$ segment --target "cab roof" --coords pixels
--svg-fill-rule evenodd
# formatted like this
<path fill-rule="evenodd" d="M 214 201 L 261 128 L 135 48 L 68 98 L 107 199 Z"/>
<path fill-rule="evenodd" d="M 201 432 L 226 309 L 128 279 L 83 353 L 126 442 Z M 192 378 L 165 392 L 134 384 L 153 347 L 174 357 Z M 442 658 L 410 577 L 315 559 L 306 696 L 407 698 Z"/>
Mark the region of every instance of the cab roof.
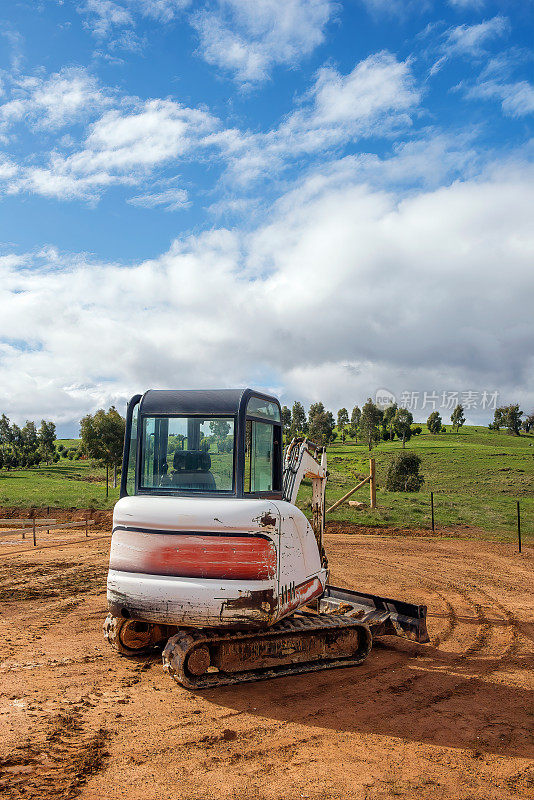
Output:
<path fill-rule="evenodd" d="M 139 412 L 144 415 L 236 415 L 252 395 L 267 399 L 279 405 L 278 400 L 274 397 L 249 389 L 191 390 L 149 390 L 141 397 Z"/>

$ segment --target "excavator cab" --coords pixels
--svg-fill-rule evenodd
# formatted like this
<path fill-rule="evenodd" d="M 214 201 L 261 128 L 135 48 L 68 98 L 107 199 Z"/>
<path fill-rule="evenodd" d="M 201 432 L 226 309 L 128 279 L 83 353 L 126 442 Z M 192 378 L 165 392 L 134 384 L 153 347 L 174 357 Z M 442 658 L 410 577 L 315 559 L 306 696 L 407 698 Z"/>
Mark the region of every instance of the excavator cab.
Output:
<path fill-rule="evenodd" d="M 280 405 L 277 398 L 247 390 L 192 391 L 166 391 L 152 390 L 132 398 L 128 406 L 121 490 L 121 497 L 136 495 L 187 496 L 266 497 L 282 500 L 282 434 Z"/>

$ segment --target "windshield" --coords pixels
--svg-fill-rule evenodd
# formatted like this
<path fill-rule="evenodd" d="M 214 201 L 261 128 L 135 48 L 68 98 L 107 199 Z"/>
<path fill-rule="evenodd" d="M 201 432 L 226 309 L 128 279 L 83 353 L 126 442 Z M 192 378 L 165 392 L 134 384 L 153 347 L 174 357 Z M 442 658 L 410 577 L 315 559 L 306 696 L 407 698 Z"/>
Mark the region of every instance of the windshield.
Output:
<path fill-rule="evenodd" d="M 234 482 L 234 418 L 207 417 L 144 417 L 142 429 L 140 488 L 175 491 L 232 491 Z"/>

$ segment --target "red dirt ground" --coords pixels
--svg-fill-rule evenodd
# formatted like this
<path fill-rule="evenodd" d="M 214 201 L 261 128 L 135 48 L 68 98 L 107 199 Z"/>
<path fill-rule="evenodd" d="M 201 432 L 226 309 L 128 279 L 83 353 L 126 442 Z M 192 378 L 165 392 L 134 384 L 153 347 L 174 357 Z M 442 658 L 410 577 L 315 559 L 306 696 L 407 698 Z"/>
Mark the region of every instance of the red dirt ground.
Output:
<path fill-rule="evenodd" d="M 2 661 L 0 667 L 0 794 L 6 798 L 57 798 L 151 800 L 270 800 L 302 798 L 328 800 L 403 798 L 407 800 L 502 800 L 534 797 L 534 746 L 532 740 L 533 638 L 532 570 L 534 549 L 528 545 L 520 556 L 513 545 L 428 537 L 329 533 L 326 540 L 334 584 L 428 604 L 431 646 L 391 638 L 377 643 L 363 666 L 198 692 L 184 690 L 163 673 L 158 657 L 130 660 L 118 657 L 103 640 L 102 623 L 106 613 L 105 586 L 109 537 L 99 530 L 80 543 L 81 531 L 55 532 L 35 549 L 28 542 L 0 539 L 0 592 Z M 71 545 L 59 546 L 58 540 L 70 539 Z"/>

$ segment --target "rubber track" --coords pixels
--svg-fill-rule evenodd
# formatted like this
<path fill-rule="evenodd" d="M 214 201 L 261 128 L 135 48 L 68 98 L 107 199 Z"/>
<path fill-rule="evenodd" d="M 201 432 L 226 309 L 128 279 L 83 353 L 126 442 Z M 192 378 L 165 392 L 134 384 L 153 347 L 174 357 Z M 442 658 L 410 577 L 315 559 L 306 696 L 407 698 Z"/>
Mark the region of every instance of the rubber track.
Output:
<path fill-rule="evenodd" d="M 204 630 L 188 630 L 180 631 L 169 639 L 162 653 L 163 667 L 177 682 L 190 689 L 207 688 L 253 681 L 336 668 L 355 666 L 363 662 L 372 648 L 372 636 L 369 626 L 345 615 L 327 616 L 297 614 L 276 624 L 267 630 L 227 634 Z M 289 634 L 300 633 L 308 635 L 324 631 L 343 630 L 348 628 L 357 629 L 364 632 L 366 642 L 360 654 L 352 658 L 323 659 L 306 663 L 289 664 L 261 669 L 249 670 L 239 673 L 225 673 L 219 672 L 201 676 L 185 675 L 184 665 L 189 653 L 194 646 L 204 643 L 211 645 L 240 640 L 262 640 L 280 638 Z"/>

